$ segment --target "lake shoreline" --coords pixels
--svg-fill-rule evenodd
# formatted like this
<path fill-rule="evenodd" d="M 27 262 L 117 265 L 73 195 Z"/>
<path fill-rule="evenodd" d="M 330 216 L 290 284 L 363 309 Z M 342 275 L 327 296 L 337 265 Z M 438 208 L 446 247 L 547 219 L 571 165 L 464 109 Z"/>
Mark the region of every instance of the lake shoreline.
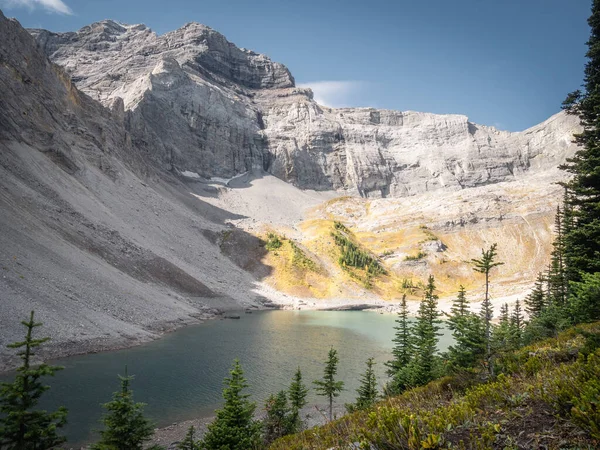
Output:
<path fill-rule="evenodd" d="M 180 318 L 176 321 L 156 322 L 143 333 L 103 339 L 83 339 L 53 343 L 52 339 L 39 353 L 36 362 L 49 361 L 53 362 L 57 360 L 74 356 L 115 351 L 130 348 L 148 343 L 162 338 L 167 335 L 190 326 L 198 325 L 211 320 L 230 320 L 226 316 L 237 315 L 242 316 L 248 311 L 291 310 L 304 311 L 374 311 L 383 314 L 396 314 L 400 308 L 400 300 L 388 301 L 374 298 L 370 299 L 347 299 L 339 298 L 327 299 L 305 298 L 295 297 L 269 289 L 264 304 L 250 304 L 244 308 L 236 306 L 217 307 L 207 310 L 198 310 L 197 314 Z M 16 358 L 0 358 L 0 374 L 5 374 L 14 370 L 20 365 L 20 360 Z M 522 294 L 491 299 L 496 310 L 505 302 L 512 304 L 518 298 L 524 298 Z M 453 297 L 446 297 L 438 300 L 438 309 L 442 314 L 451 312 Z M 413 317 L 417 315 L 420 300 L 408 300 L 409 316 Z M 480 303 L 471 301 L 472 310 L 478 310 Z M 43 335 L 43 326 L 39 332 Z"/>
<path fill-rule="evenodd" d="M 214 309 L 209 313 L 199 311 L 197 315 L 181 318 L 177 321 L 157 322 L 143 334 L 124 335 L 120 337 L 98 338 L 86 340 L 84 339 L 53 343 L 52 339 L 38 353 L 35 363 L 52 362 L 65 358 L 90 354 L 103 353 L 126 349 L 141 345 L 160 339 L 169 334 L 190 326 L 198 325 L 210 320 L 232 320 L 231 316 L 242 316 L 248 311 L 291 310 L 314 311 L 376 311 L 395 312 L 399 303 L 380 301 L 369 302 L 353 300 L 336 299 L 330 300 L 292 298 L 286 295 L 281 295 L 274 301 L 269 302 L 268 306 L 256 305 L 252 308 L 240 309 L 232 308 Z M 5 374 L 13 371 L 20 366 L 20 359 L 15 358 L 0 359 L 0 374 Z M 40 333 L 44 336 L 42 327 Z"/>
<path fill-rule="evenodd" d="M 201 439 L 206 432 L 209 424 L 215 419 L 215 414 L 212 415 L 174 423 L 166 427 L 156 428 L 154 436 L 150 443 L 165 446 L 167 450 L 173 449 L 186 435 L 191 425 L 195 427 L 195 439 Z M 323 404 L 309 404 L 301 410 L 301 415 L 304 419 L 305 429 L 310 429 L 314 427 L 326 424 L 328 420 L 327 413 L 327 405 Z M 339 417 L 346 414 L 346 410 L 344 404 L 334 404 L 334 416 Z M 264 418 L 263 405 L 257 404 L 257 410 L 255 414 L 255 420 L 261 420 Z"/>

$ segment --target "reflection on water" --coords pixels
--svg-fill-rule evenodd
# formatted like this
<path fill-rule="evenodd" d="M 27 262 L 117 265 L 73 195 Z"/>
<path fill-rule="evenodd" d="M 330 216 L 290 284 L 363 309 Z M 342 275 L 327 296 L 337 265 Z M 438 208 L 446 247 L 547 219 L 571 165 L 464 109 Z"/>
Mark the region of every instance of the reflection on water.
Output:
<path fill-rule="evenodd" d="M 241 320 L 216 320 L 180 330 L 161 339 L 138 347 L 113 352 L 72 357 L 58 361 L 66 368 L 49 381 L 52 387 L 44 406 L 50 408 L 65 404 L 69 410 L 69 424 L 67 432 L 71 443 L 77 443 L 92 439 L 102 412 L 99 404 L 108 401 L 118 386 L 117 374 L 123 374 L 126 364 L 130 374 L 136 374 L 132 385 L 136 400 L 147 403 L 146 414 L 160 426 L 201 416 L 209 416 L 221 403 L 222 382 L 228 371 L 234 358 L 240 358 L 254 400 L 261 402 L 270 394 L 287 387 L 297 366 L 301 367 L 307 385 L 322 376 L 323 362 L 331 345 L 339 351 L 339 377 L 346 382 L 346 389 L 338 399 L 340 404 L 354 400 L 359 376 L 364 371 L 366 358 L 375 357 L 380 383 L 385 382 L 383 362 L 390 358 L 395 316 L 355 311 L 268 311 L 242 315 Z M 309 401 L 313 403 L 324 403 L 310 390 Z M 446 334 L 442 339 L 441 349 L 445 349 L 450 341 Z M 11 377 L 0 377 L 3 382 Z"/>

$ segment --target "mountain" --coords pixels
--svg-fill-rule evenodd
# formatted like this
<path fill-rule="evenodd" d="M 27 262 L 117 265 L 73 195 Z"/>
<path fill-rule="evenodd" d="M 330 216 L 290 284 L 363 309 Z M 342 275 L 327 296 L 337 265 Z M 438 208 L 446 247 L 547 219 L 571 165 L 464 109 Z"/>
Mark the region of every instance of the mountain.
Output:
<path fill-rule="evenodd" d="M 332 109 L 316 104 L 310 89 L 297 87 L 288 69 L 265 56 L 236 47 L 217 32 L 203 25 L 190 23 L 178 30 L 159 36 L 143 25 L 123 25 L 109 20 L 90 25 L 74 33 L 53 33 L 42 30 L 31 30 L 39 44 L 53 61 L 65 68 L 80 89 L 106 106 L 123 103 L 130 132 L 135 142 L 147 147 L 150 154 L 161 166 L 176 173 L 197 174 L 204 178 L 229 177 L 259 168 L 303 189 L 340 190 L 366 197 L 399 197 L 439 189 L 459 189 L 515 179 L 527 173 L 555 167 L 573 152 L 572 133 L 578 126 L 578 118 L 561 114 L 522 133 L 511 133 L 469 122 L 466 116 L 354 108 Z"/>
<path fill-rule="evenodd" d="M 14 364 L 4 345 L 21 337 L 19 321 L 34 308 L 54 342 L 47 357 L 122 347 L 156 338 L 164 332 L 229 310 L 278 304 L 297 307 L 343 307 L 349 303 L 380 304 L 406 290 L 417 299 L 419 282 L 430 271 L 440 278 L 441 294 L 451 296 L 459 280 L 477 292 L 477 281 L 464 261 L 476 256 L 481 246 L 498 241 L 505 262 L 493 291 L 497 298 L 523 293 L 546 263 L 552 237 L 552 217 L 560 196 L 558 165 L 576 150 L 570 139 L 579 126 L 576 119 L 561 113 L 522 133 L 510 133 L 471 123 L 465 116 L 355 108 L 333 109 L 315 103 L 310 89 L 298 88 L 288 69 L 267 57 L 235 46 L 213 29 L 193 23 L 159 37 L 145 26 L 103 21 L 69 34 L 25 29 L 0 13 L 0 314 L 0 370 Z M 335 221 L 342 221 L 358 246 L 386 267 L 387 274 L 372 280 L 340 267 L 331 234 Z M 282 237 L 280 251 L 269 251 L 263 244 L 269 233 Z"/>

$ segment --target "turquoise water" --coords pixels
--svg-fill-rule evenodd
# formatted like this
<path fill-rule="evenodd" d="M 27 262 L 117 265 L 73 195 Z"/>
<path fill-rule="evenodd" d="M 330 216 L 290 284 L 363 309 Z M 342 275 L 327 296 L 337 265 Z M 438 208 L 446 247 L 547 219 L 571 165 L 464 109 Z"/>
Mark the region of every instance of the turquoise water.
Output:
<path fill-rule="evenodd" d="M 297 367 L 301 367 L 307 385 L 322 376 L 323 362 L 331 345 L 339 352 L 339 378 L 346 382 L 346 389 L 338 399 L 339 405 L 354 400 L 360 374 L 364 372 L 365 361 L 370 357 L 375 357 L 381 385 L 385 382 L 383 362 L 390 358 L 395 316 L 361 311 L 267 311 L 241 315 L 241 320 L 215 320 L 183 329 L 144 345 L 124 350 L 66 358 L 56 362 L 66 368 L 54 377 L 46 379 L 52 388 L 46 395 L 45 407 L 51 408 L 64 404 L 69 410 L 69 424 L 66 431 L 71 444 L 93 441 L 102 412 L 100 404 L 110 400 L 112 392 L 118 389 L 117 374 L 123 374 L 127 365 L 129 374 L 136 375 L 132 385 L 136 401 L 147 403 L 145 412 L 159 427 L 202 416 L 210 416 L 221 403 L 222 382 L 235 358 L 240 358 L 254 400 L 261 402 L 270 394 L 287 387 Z M 309 395 L 310 403 L 324 403 L 312 390 Z M 446 349 L 450 339 L 447 333 L 441 337 L 441 349 Z M 4 382 L 10 379 L 10 375 L 0 378 Z"/>

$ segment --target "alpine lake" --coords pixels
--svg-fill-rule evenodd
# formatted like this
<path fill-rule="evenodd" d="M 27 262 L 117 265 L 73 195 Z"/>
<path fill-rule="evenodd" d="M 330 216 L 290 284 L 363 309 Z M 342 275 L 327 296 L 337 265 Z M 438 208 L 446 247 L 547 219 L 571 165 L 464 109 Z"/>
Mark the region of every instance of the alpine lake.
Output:
<path fill-rule="evenodd" d="M 119 389 L 118 374 L 135 375 L 131 385 L 136 401 L 146 403 L 145 414 L 159 427 L 199 417 L 211 417 L 222 402 L 223 379 L 228 375 L 234 359 L 240 359 L 249 387 L 248 392 L 260 408 L 268 395 L 288 387 L 297 368 L 301 368 L 305 384 L 310 388 L 308 404 L 325 404 L 324 398 L 316 396 L 311 382 L 322 377 L 324 364 L 330 347 L 337 349 L 339 358 L 338 379 L 345 381 L 345 389 L 335 403 L 342 405 L 355 399 L 360 376 L 365 371 L 367 358 L 374 357 L 380 387 L 386 382 L 384 361 L 390 360 L 396 315 L 362 311 L 278 311 L 256 311 L 251 314 L 240 313 L 240 319 L 213 320 L 184 328 L 144 345 L 121 350 L 65 358 L 51 362 L 65 367 L 53 377 L 43 380 L 52 387 L 44 396 L 42 407 L 50 409 L 63 405 L 69 409 L 68 424 L 65 430 L 71 447 L 95 440 L 101 425 L 99 421 L 103 413 L 102 404 L 110 400 L 113 392 Z M 449 331 L 443 328 L 439 349 L 444 351 L 452 341 Z M 0 381 L 12 381 L 14 373 L 0 375 Z M 38 331 L 43 335 L 43 327 Z"/>

